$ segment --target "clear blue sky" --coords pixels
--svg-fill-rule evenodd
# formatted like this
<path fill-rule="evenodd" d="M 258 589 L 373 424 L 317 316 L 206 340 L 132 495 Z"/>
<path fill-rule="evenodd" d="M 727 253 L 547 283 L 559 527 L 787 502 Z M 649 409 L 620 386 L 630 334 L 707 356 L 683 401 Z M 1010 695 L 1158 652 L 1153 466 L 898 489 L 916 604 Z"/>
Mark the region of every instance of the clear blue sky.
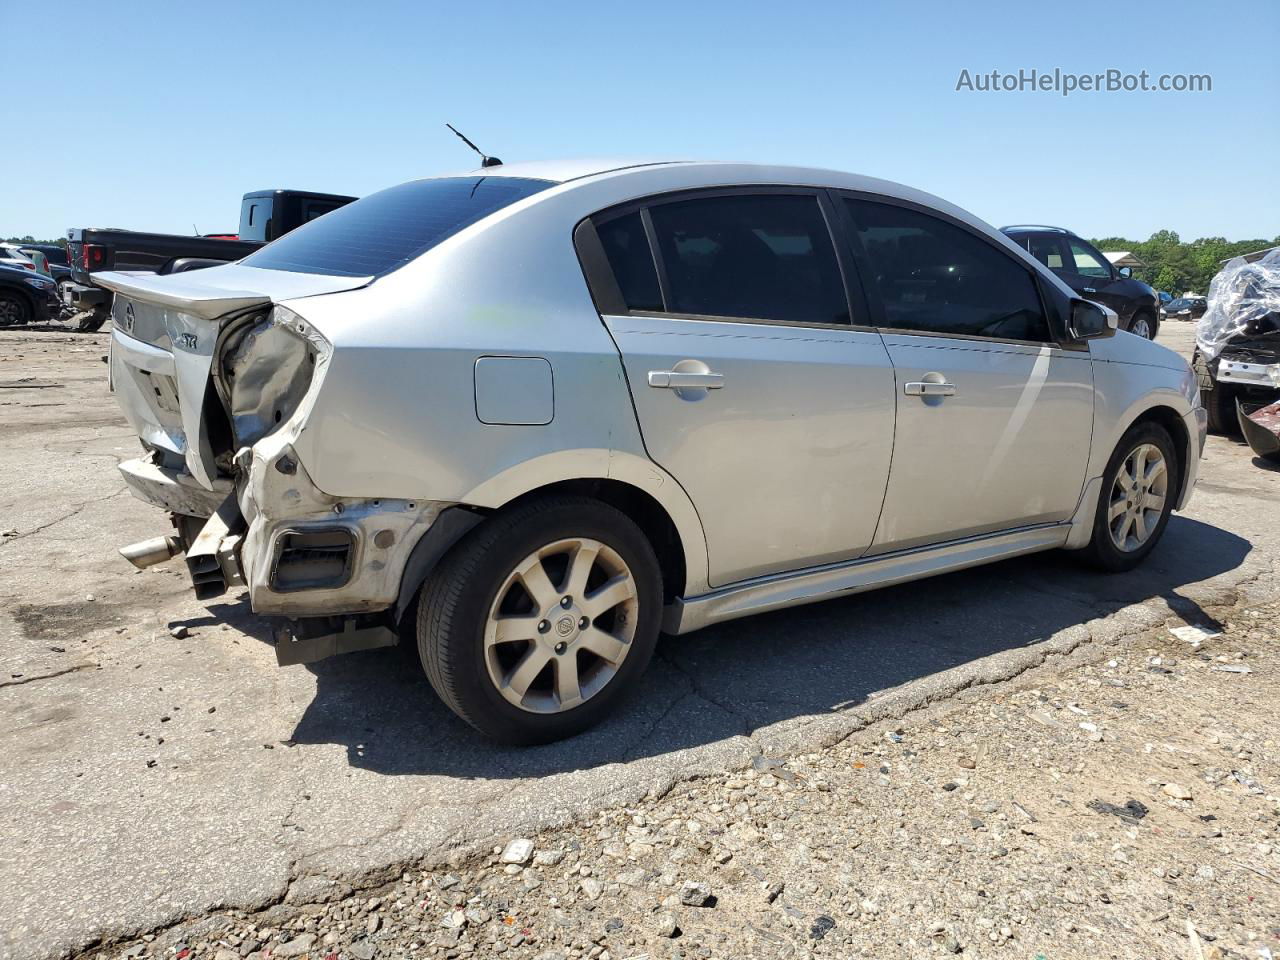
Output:
<path fill-rule="evenodd" d="M 9 93 L 0 103 L 0 235 L 58 236 L 69 226 L 115 226 L 176 232 L 234 230 L 243 191 L 282 186 L 361 195 L 404 180 L 471 166 L 470 157 L 442 124 L 451 120 L 487 150 L 509 161 L 600 154 L 774 161 L 833 167 L 893 179 L 942 195 L 992 222 L 1059 222 L 1087 235 L 1145 238 L 1156 229 L 1239 239 L 1280 235 L 1280 191 L 1274 171 L 1280 148 L 1280 3 L 1142 2 L 726 2 L 438 3 L 328 2 L 16 2 L 0 3 L 0 54 Z M 1212 74 L 1213 93 L 956 93 L 961 68 L 974 73 L 1030 69 Z"/>

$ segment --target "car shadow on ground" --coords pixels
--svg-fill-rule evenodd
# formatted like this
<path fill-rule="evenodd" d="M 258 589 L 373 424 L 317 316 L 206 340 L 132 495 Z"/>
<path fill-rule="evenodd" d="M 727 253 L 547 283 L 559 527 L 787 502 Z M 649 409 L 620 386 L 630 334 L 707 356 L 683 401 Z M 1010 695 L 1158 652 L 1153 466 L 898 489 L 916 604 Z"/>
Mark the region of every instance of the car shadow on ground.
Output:
<path fill-rule="evenodd" d="M 351 654 L 309 665 L 317 680 L 316 693 L 291 735 L 294 744 L 342 744 L 352 765 L 389 775 L 435 775 L 492 779 L 540 777 L 696 747 L 787 720 L 857 707 L 873 694 L 979 658 L 1043 641 L 1059 630 L 1159 596 L 1190 621 L 1212 626 L 1214 621 L 1179 589 L 1239 567 L 1252 547 L 1248 540 L 1188 518 L 1174 517 L 1159 548 L 1134 572 L 1110 576 L 1087 570 L 1066 553 L 1046 553 L 881 590 L 731 622 L 682 637 L 664 637 L 639 690 L 600 726 L 571 740 L 535 748 L 506 748 L 487 741 L 442 706 L 423 676 L 410 646 Z M 269 643 L 270 632 L 243 604 L 225 604 L 213 612 Z"/>

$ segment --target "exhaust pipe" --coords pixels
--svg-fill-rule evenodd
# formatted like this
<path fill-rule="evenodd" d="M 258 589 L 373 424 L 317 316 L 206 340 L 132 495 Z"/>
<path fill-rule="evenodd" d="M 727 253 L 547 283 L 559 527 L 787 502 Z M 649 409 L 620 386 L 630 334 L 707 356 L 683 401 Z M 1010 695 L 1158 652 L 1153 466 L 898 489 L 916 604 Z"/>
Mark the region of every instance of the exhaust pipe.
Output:
<path fill-rule="evenodd" d="M 182 548 L 175 536 L 163 536 L 142 541 L 120 548 L 118 552 L 135 567 L 142 569 L 164 562 L 182 552 Z"/>

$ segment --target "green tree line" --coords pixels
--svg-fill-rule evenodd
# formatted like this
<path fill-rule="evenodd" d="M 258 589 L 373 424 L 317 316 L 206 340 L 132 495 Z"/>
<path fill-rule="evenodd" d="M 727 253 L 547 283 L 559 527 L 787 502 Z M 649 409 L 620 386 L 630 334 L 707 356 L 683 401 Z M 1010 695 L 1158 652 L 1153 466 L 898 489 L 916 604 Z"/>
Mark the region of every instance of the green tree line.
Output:
<path fill-rule="evenodd" d="M 1159 290 L 1167 291 L 1177 297 L 1187 290 L 1202 295 L 1207 294 L 1211 279 L 1219 270 L 1223 260 L 1280 244 L 1280 238 L 1229 241 L 1221 237 L 1200 238 L 1190 242 L 1183 242 L 1175 231 L 1161 229 L 1145 241 L 1135 241 L 1120 237 L 1108 237 L 1091 240 L 1101 251 L 1129 251 L 1144 263 L 1144 267 L 1134 268 L 1134 275 Z"/>
<path fill-rule="evenodd" d="M 57 245 L 65 248 L 67 244 L 66 237 L 61 237 L 51 240 L 37 240 L 31 235 L 26 235 L 22 236 L 12 236 L 4 238 L 4 242 L 23 243 L 35 243 Z"/>

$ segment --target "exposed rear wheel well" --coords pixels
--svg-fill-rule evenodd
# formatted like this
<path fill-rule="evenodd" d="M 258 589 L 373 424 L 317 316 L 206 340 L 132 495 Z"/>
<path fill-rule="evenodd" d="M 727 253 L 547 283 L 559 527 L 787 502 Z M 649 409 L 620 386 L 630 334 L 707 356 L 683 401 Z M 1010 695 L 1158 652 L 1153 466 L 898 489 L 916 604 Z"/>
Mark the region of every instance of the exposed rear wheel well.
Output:
<path fill-rule="evenodd" d="M 1190 448 L 1190 438 L 1184 419 L 1173 409 L 1166 406 L 1158 406 L 1145 411 L 1133 423 L 1153 422 L 1164 428 L 1174 442 L 1178 473 L 1177 484 L 1175 488 L 1178 492 L 1177 502 L 1181 502 L 1183 489 L 1189 466 L 1187 460 Z"/>
<path fill-rule="evenodd" d="M 610 505 L 627 515 L 641 530 L 649 541 L 658 559 L 662 574 L 664 602 L 669 602 L 683 593 L 686 582 L 686 571 L 684 545 L 672 520 L 658 501 L 638 488 L 616 480 L 592 478 L 568 480 L 541 487 L 523 494 L 504 507 L 551 495 L 575 494 L 594 498 Z"/>

